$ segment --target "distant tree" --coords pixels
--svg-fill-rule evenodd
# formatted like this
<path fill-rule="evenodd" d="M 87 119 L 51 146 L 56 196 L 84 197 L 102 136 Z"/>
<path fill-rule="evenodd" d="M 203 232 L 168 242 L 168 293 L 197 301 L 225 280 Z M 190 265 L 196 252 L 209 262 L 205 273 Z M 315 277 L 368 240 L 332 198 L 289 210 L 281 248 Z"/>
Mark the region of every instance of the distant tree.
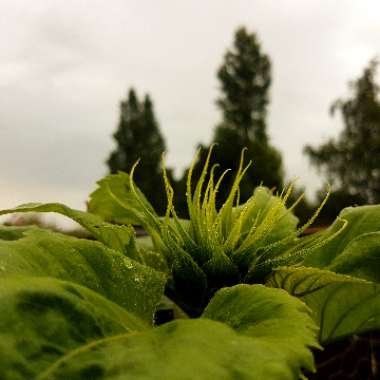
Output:
<path fill-rule="evenodd" d="M 269 57 L 261 51 L 261 46 L 255 34 L 249 32 L 243 27 L 236 30 L 233 47 L 226 52 L 223 63 L 217 72 L 217 76 L 220 81 L 222 93 L 217 100 L 217 104 L 222 113 L 223 120 L 215 129 L 212 142 L 218 145 L 215 149 L 212 161 L 220 164 L 218 171 L 220 173 L 229 168 L 234 171 L 237 167 L 241 152 L 244 147 L 248 148 L 246 158 L 253 160 L 253 166 L 247 173 L 241 184 L 241 202 L 247 200 L 252 194 L 253 188 L 261 183 L 270 187 L 281 189 L 283 185 L 282 159 L 280 153 L 269 144 L 266 128 L 267 107 L 269 102 L 269 89 L 271 82 L 271 66 Z M 201 145 L 200 164 L 195 167 L 194 178 L 198 177 L 209 147 Z M 234 176 L 229 175 L 219 191 L 220 200 L 222 203 Z"/>
<path fill-rule="evenodd" d="M 166 207 L 166 197 L 164 189 L 160 166 L 162 153 L 165 151 L 165 143 L 159 129 L 159 126 L 154 114 L 153 104 L 148 94 L 141 103 L 137 95 L 133 89 L 131 89 L 126 99 L 121 102 L 120 107 L 120 117 L 118 127 L 113 136 L 117 145 L 115 150 L 111 153 L 107 163 L 111 173 L 115 173 L 118 171 L 130 172 L 132 165 L 140 158 L 140 162 L 134 174 L 135 181 L 157 211 L 162 214 Z"/>
<path fill-rule="evenodd" d="M 271 82 L 271 66 L 269 57 L 261 51 L 261 47 L 257 37 L 254 33 L 248 33 L 243 26 L 236 31 L 233 47 L 226 52 L 223 63 L 216 74 L 221 83 L 222 96 L 216 101 L 223 114 L 224 123 L 230 128 L 236 131 L 242 137 L 244 142 L 248 143 L 253 140 L 257 140 L 263 142 L 267 142 L 266 124 L 267 106 L 269 102 L 269 89 Z"/>
<path fill-rule="evenodd" d="M 377 62 L 373 59 L 365 69 L 361 77 L 350 84 L 352 94 L 350 98 L 337 100 L 331 107 L 332 114 L 338 110 L 343 118 L 344 128 L 337 139 L 330 139 L 319 147 L 305 146 L 305 152 L 309 157 L 312 164 L 317 166 L 327 177 L 335 190 L 333 196 L 335 203 L 339 204 L 339 208 L 345 207 L 355 203 L 360 204 L 367 203 L 371 204 L 380 202 L 380 110 L 379 87 L 375 82 Z M 331 205 L 332 201 L 327 204 L 327 208 Z M 324 210 L 327 215 L 329 210 Z"/>

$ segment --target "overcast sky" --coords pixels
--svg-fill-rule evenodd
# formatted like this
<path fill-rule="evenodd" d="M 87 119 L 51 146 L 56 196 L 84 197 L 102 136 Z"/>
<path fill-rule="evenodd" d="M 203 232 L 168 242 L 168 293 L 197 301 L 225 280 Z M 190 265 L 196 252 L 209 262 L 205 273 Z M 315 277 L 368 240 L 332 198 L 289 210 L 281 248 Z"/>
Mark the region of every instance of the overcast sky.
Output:
<path fill-rule="evenodd" d="M 245 25 L 248 30 L 257 32 L 264 50 L 272 59 L 273 73 L 268 128 L 272 143 L 282 152 L 288 178 L 299 177 L 299 182 L 313 191 L 323 182 L 301 152 L 305 144 L 317 144 L 338 133 L 342 126 L 339 118 L 332 120 L 327 111 L 333 100 L 347 94 L 347 82 L 358 77 L 369 60 L 380 52 L 380 1 L 310 0 L 264 0 L 230 1 L 190 0 L 186 1 L 164 0 L 86 0 L 48 0 L 38 1 L 0 0 L 0 209 L 31 201 L 60 201 L 77 208 L 83 208 L 88 193 L 95 189 L 95 182 L 108 172 L 104 163 L 114 144 L 111 135 L 117 126 L 119 102 L 126 94 L 129 87 L 134 86 L 140 95 L 148 91 L 153 99 L 157 117 L 168 146 L 168 163 L 180 170 L 189 163 L 198 142 L 209 143 L 214 126 L 220 121 L 220 115 L 214 103 L 220 89 L 215 74 L 238 26 Z"/>

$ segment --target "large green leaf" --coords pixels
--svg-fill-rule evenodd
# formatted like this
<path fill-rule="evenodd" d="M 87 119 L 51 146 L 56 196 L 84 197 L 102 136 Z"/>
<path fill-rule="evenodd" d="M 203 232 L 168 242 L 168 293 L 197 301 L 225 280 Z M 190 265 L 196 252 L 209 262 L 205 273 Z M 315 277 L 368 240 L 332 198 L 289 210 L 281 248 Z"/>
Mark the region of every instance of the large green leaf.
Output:
<path fill-rule="evenodd" d="M 0 279 L 0 379 L 5 380 L 28 380 L 35 379 L 42 375 L 48 367 L 60 360 L 64 355 L 68 356 L 75 349 L 99 339 L 109 336 L 147 329 L 149 327 L 135 316 L 119 306 L 87 288 L 72 283 L 49 278 L 15 277 Z"/>
<path fill-rule="evenodd" d="M 375 283 L 353 277 L 315 268 L 297 267 L 290 267 L 276 269 L 267 281 L 268 286 L 283 288 L 306 303 L 313 310 L 313 316 L 320 327 L 320 338 L 321 343 L 328 343 L 352 335 L 380 328 L 380 285 Z"/>
<path fill-rule="evenodd" d="M 0 278 L 12 275 L 23 275 L 43 277 L 53 277 L 74 282 L 87 287 L 101 294 L 145 319 L 152 321 L 154 310 L 161 297 L 165 282 L 164 275 L 134 261 L 114 250 L 108 248 L 98 242 L 80 239 L 49 231 L 36 228 L 22 229 L 2 227 L 0 236 L 9 236 L 12 240 L 0 240 Z"/>
<path fill-rule="evenodd" d="M 289 363 L 297 363 L 302 362 L 302 367 L 311 369 L 313 365 L 313 356 L 307 347 L 316 347 L 316 327 L 309 315 L 310 311 L 304 303 L 300 302 L 297 298 L 289 296 L 287 292 L 269 288 L 262 285 L 248 285 L 242 284 L 229 288 L 224 288 L 217 292 L 203 313 L 203 317 L 223 322 L 233 328 L 241 334 L 274 342 L 279 350 L 283 360 Z"/>
<path fill-rule="evenodd" d="M 130 226 L 120 226 L 104 222 L 102 218 L 97 215 L 73 209 L 65 205 L 58 203 L 50 203 L 46 204 L 36 203 L 28 203 L 12 209 L 1 210 L 0 215 L 23 212 L 52 212 L 60 214 L 70 218 L 79 224 L 92 234 L 97 239 L 109 247 L 120 251 L 124 253 L 128 256 L 142 263 L 143 259 L 139 254 L 134 244 L 134 229 Z"/>
<path fill-rule="evenodd" d="M 45 368 L 33 379 L 38 380 L 82 380 L 86 379 L 109 380 L 124 380 L 128 379 L 141 380 L 187 380 L 232 379 L 253 380 L 298 380 L 301 374 L 302 368 L 313 370 L 313 361 L 310 348 L 317 345 L 315 338 L 315 327 L 303 303 L 280 290 L 256 286 L 241 285 L 218 293 L 210 305 L 203 318 L 190 320 L 179 320 L 149 330 L 121 333 L 115 329 L 116 335 L 110 334 L 104 337 L 96 329 L 92 340 L 83 339 L 83 343 L 72 342 L 72 349 L 63 353 L 59 358 L 55 355 L 43 354 L 47 361 L 38 363 Z M 33 338 L 41 326 L 34 319 L 26 328 L 26 335 Z M 49 316 L 49 304 L 44 304 L 43 315 Z M 24 380 L 26 376 L 13 377 L 9 376 L 4 379 Z M 13 322 L 17 324 L 19 318 L 23 320 L 23 315 L 16 314 Z M 61 319 L 57 313 L 50 316 L 57 321 Z M 90 335 L 92 324 L 90 324 L 84 335 Z M 258 302 L 258 307 L 251 306 L 251 302 Z M 248 304 L 246 312 L 240 306 Z M 224 314 L 231 317 L 225 318 L 219 318 Z M 86 328 L 85 322 L 81 327 Z"/>
<path fill-rule="evenodd" d="M 319 245 L 317 249 L 313 250 L 311 254 L 305 259 L 303 265 L 321 268 L 325 268 L 332 263 L 334 259 L 341 255 L 354 239 L 358 239 L 361 235 L 373 232 L 380 232 L 380 205 L 370 206 L 350 207 L 343 210 L 333 225 L 320 235 L 321 241 L 326 240 L 342 228 L 342 220 L 347 221 L 347 226 L 333 239 L 326 244 Z M 362 240 L 363 248 L 365 245 Z"/>
<path fill-rule="evenodd" d="M 219 290 L 214 296 L 203 313 L 202 317 L 223 322 L 243 334 L 255 337 L 262 336 L 272 336 L 279 338 L 279 344 L 288 344 L 287 340 L 291 338 L 293 347 L 297 350 L 307 346 L 312 346 L 315 342 L 315 335 L 316 327 L 310 316 L 310 311 L 306 305 L 298 299 L 289 295 L 285 290 L 269 288 L 263 285 L 253 285 L 241 284 L 235 286 Z"/>
<path fill-rule="evenodd" d="M 92 379 L 123 380 L 129 379 L 138 380 L 148 380 L 152 379 L 163 380 L 200 380 L 219 379 L 232 380 L 236 379 L 247 380 L 265 379 L 272 380 L 298 380 L 296 373 L 292 371 L 273 342 L 258 340 L 239 334 L 224 324 L 204 319 L 202 320 L 180 320 L 166 324 L 147 333 L 130 334 L 113 339 L 103 340 L 96 345 L 89 345 L 76 352 L 69 358 L 44 376 L 35 380 L 61 380 L 65 379 L 78 380 Z"/>

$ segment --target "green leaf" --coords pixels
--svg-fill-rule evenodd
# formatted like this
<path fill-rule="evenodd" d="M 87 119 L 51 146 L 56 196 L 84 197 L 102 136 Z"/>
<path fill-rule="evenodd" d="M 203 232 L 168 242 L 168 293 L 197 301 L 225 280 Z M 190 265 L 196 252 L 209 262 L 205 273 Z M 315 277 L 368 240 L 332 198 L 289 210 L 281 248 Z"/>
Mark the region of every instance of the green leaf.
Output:
<path fill-rule="evenodd" d="M 12 275 L 23 275 L 43 277 L 53 277 L 73 282 L 88 287 L 147 320 L 152 321 L 154 310 L 161 297 L 166 279 L 164 275 L 134 261 L 114 250 L 108 248 L 98 242 L 80 239 L 49 231 L 36 228 L 21 228 L 18 239 L 6 240 L 0 240 L 0 278 Z M 19 229 L 2 227 L 0 231 L 12 231 L 8 235 L 16 236 Z"/>
<path fill-rule="evenodd" d="M 156 213 L 151 205 L 144 195 L 133 182 L 133 176 L 122 172 L 117 174 L 109 175 L 98 182 L 98 189 L 93 192 L 90 196 L 90 200 L 88 204 L 89 211 L 97 215 L 110 222 L 122 224 L 132 224 L 142 226 L 149 234 L 154 241 L 156 255 L 162 256 L 159 260 L 161 264 L 159 266 L 153 265 L 153 268 L 164 268 L 167 260 L 162 249 L 157 249 L 158 246 L 162 247 L 161 229 L 163 225 L 161 218 Z M 142 249 L 137 251 L 141 262 L 153 264 L 149 257 L 144 257 L 151 252 Z"/>
<path fill-rule="evenodd" d="M 24 380 L 37 379 L 52 365 L 77 348 L 108 336 L 144 330 L 149 327 L 131 313 L 96 293 L 86 288 L 73 283 L 49 278 L 17 277 L 0 279 L 0 372 L 2 380 Z"/>
<path fill-rule="evenodd" d="M 120 173 L 110 175 L 97 182 L 98 187 L 90 196 L 90 200 L 88 205 L 89 211 L 101 217 L 110 222 L 121 224 L 127 224 L 142 225 L 145 229 L 149 222 L 146 215 L 147 211 L 155 217 L 158 217 L 153 208 L 140 190 L 136 187 L 131 187 L 131 177 L 127 173 L 119 172 Z"/>
<path fill-rule="evenodd" d="M 79 224 L 87 230 L 97 239 L 109 247 L 120 251 L 137 261 L 143 262 L 143 260 L 136 249 L 134 241 L 134 229 L 130 226 L 119 226 L 104 222 L 102 218 L 96 215 L 78 210 L 72 209 L 60 203 L 50 203 L 46 204 L 36 203 L 28 203 L 14 208 L 0 211 L 0 215 L 11 213 L 26 212 L 52 212 L 60 214 L 70 218 Z"/>
<path fill-rule="evenodd" d="M 350 207 L 343 210 L 337 219 L 330 228 L 323 232 L 320 236 L 322 240 L 326 240 L 340 229 L 342 228 L 342 220 L 348 221 L 346 228 L 326 244 L 322 244 L 316 249 L 304 260 L 303 265 L 321 268 L 324 268 L 331 264 L 335 258 L 342 254 L 346 248 L 354 239 L 358 239 L 363 234 L 374 232 L 380 232 L 380 205 L 370 206 Z"/>
<path fill-rule="evenodd" d="M 136 238 L 136 248 L 138 249 L 139 253 L 142 256 L 144 264 L 156 270 L 166 273 L 168 275 L 170 275 L 168 265 L 163 255 L 156 250 L 153 245 L 152 239 L 148 236 L 144 236 Z"/>
<path fill-rule="evenodd" d="M 139 249 L 138 247 L 139 253 L 143 259 L 144 264 L 156 270 L 164 273 L 168 275 L 170 275 L 168 265 L 165 259 L 164 258 L 157 250 L 144 247 L 140 247 Z"/>
<path fill-rule="evenodd" d="M 290 363 L 301 363 L 304 368 L 313 368 L 313 356 L 307 347 L 319 347 L 316 340 L 316 333 L 317 329 L 310 315 L 310 311 L 304 303 L 280 289 L 272 289 L 262 285 L 250 285 L 243 284 L 228 288 L 223 288 L 217 292 L 203 313 L 202 317 L 219 321 L 227 324 L 241 334 L 273 342 L 279 350 L 283 361 Z"/>
<path fill-rule="evenodd" d="M 353 277 L 315 268 L 294 267 L 276 269 L 266 282 L 269 286 L 282 288 L 303 301 L 312 309 L 314 318 L 320 327 L 320 342 L 325 344 L 348 336 L 380 328 L 380 285 Z"/>
<path fill-rule="evenodd" d="M 375 282 L 380 283 L 380 232 L 373 232 L 371 233 L 363 234 L 349 242 L 345 248 L 345 249 L 325 268 L 334 272 L 345 274 Z"/>
<path fill-rule="evenodd" d="M 243 285 L 235 288 L 224 290 L 216 296 L 204 318 L 189 320 L 177 320 L 147 331 L 135 332 L 115 335 L 83 343 L 50 364 L 35 380 L 129 379 L 140 380 L 155 379 L 159 380 L 192 379 L 202 380 L 219 379 L 231 380 L 235 379 L 250 380 L 297 380 L 302 372 L 301 368 L 313 370 L 313 361 L 310 348 L 316 346 L 314 326 L 303 304 L 282 291 L 256 286 Z M 246 302 L 258 301 L 262 309 L 248 308 L 247 312 L 239 313 L 235 324 L 211 320 L 205 317 L 218 318 L 219 309 L 223 307 L 223 300 L 226 300 L 225 313 L 232 315 Z M 277 331 L 289 329 L 278 336 Z"/>

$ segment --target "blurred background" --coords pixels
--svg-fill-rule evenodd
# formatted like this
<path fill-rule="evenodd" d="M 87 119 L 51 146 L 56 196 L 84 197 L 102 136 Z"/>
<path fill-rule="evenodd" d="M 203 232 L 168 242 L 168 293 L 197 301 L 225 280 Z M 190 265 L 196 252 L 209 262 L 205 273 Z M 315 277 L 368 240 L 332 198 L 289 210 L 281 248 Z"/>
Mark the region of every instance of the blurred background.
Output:
<path fill-rule="evenodd" d="M 247 147 L 247 160 L 252 159 L 253 163 L 242 186 L 242 201 L 250 195 L 253 187 L 261 183 L 278 191 L 297 176 L 295 196 L 305 190 L 307 196 L 296 210 L 302 221 L 325 195 L 327 182 L 333 187 L 331 197 L 320 218 L 319 224 L 329 224 L 341 208 L 350 205 L 380 202 L 380 106 L 376 57 L 380 50 L 380 3 L 376 1 L 295 0 L 284 2 L 263 0 L 205 1 L 60 0 L 1 0 L 0 9 L 0 208 L 11 208 L 21 203 L 58 201 L 75 208 L 85 209 L 88 195 L 104 175 L 120 170 L 129 171 L 136 159 L 142 158 L 136 173 L 136 181 L 159 212 L 163 212 L 166 202 L 160 171 L 160 156 L 166 151 L 166 164 L 177 195 L 176 202 L 181 216 L 187 216 L 182 196 L 184 177 L 198 147 L 203 158 L 212 142 L 218 142 L 213 160 L 220 162 L 220 171 L 237 166 L 242 147 Z M 228 175 L 221 191 L 221 202 L 230 181 Z M 194 175 L 200 172 L 197 164 Z"/>

